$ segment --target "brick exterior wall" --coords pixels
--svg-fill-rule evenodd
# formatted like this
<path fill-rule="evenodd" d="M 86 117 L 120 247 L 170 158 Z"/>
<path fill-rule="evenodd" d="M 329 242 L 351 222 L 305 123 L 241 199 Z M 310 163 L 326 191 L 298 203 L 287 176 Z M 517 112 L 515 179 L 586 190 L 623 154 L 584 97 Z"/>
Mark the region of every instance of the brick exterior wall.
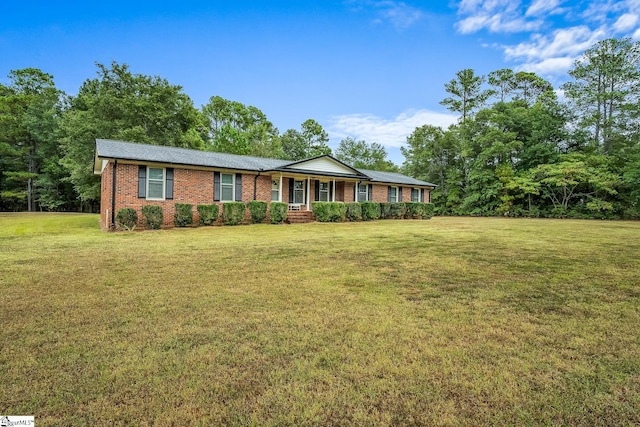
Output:
<path fill-rule="evenodd" d="M 142 207 L 146 205 L 158 205 L 162 207 L 165 227 L 172 227 L 175 208 L 175 203 L 188 203 L 193 205 L 194 223 L 199 221 L 196 207 L 200 204 L 218 204 L 222 215 L 222 202 L 214 202 L 214 171 L 174 168 L 174 196 L 172 200 L 150 200 L 138 197 L 138 176 L 139 164 L 118 163 L 116 169 L 116 185 L 115 212 L 123 208 L 134 208 L 138 213 L 139 227 L 143 227 Z M 245 173 L 242 177 L 242 201 L 246 203 L 254 199 L 255 188 L 255 199 L 271 202 L 272 177 L 268 175 L 260 175 Z M 100 226 L 104 229 L 109 229 L 111 223 L 112 189 L 112 182 L 114 162 L 110 161 L 102 173 L 101 182 L 101 209 Z M 335 201 L 352 202 L 355 183 L 351 182 L 337 181 Z M 373 184 L 373 202 L 387 202 L 387 185 Z M 282 177 L 282 202 L 289 203 L 289 183 L 293 178 Z M 411 187 L 403 187 L 403 194 L 402 201 L 411 201 Z M 310 202 L 315 200 L 315 181 L 311 179 L 310 188 Z M 425 190 L 425 201 L 430 203 L 430 193 Z M 251 218 L 247 209 L 247 219 Z M 272 178 L 279 180 L 279 176 Z"/>

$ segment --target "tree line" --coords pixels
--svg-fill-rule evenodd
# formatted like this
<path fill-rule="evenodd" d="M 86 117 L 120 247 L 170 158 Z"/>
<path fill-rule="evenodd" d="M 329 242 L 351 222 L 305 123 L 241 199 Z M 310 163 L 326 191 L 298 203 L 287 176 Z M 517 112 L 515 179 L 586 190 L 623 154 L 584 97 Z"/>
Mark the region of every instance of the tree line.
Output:
<path fill-rule="evenodd" d="M 214 95 L 198 110 L 188 95 L 164 78 L 133 73 L 125 63 L 97 64 L 97 77 L 87 79 L 73 97 L 56 88 L 53 76 L 33 67 L 9 72 L 9 85 L 0 84 L 0 211 L 36 210 L 63 211 L 95 211 L 99 205 L 100 179 L 92 174 L 95 138 L 100 138 L 293 160 L 329 154 L 356 168 L 402 172 L 438 185 L 431 196 L 438 215 L 491 215 L 618 218 L 640 218 L 640 44 L 629 39 L 607 39 L 592 46 L 573 64 L 568 81 L 558 88 L 534 73 L 503 68 L 483 76 L 470 69 L 461 70 L 444 86 L 449 96 L 440 103 L 460 116 L 458 122 L 447 129 L 426 125 L 416 128 L 401 150 L 406 160 L 400 168 L 388 160 L 384 146 L 348 137 L 342 140 L 334 154 L 328 145 L 328 134 L 316 120 L 308 119 L 297 128 L 280 133 L 260 109 Z"/>
<path fill-rule="evenodd" d="M 586 51 L 572 66 L 567 82 L 557 88 L 534 73 L 501 69 L 482 76 L 469 69 L 462 70 L 444 86 L 449 96 L 440 103 L 459 115 L 459 122 L 445 130 L 431 126 L 418 127 L 408 138 L 406 146 L 401 148 L 406 160 L 403 165 L 405 172 L 439 185 L 431 194 L 437 213 L 445 215 L 486 215 L 606 218 L 640 218 L 640 43 L 627 39 L 608 39 L 597 43 Z"/>
<path fill-rule="evenodd" d="M 281 134 L 260 109 L 214 95 L 207 104 L 198 110 L 180 87 L 160 77 L 132 73 L 128 65 L 114 62 L 107 66 L 97 63 L 97 77 L 88 79 L 82 84 L 76 96 L 69 96 L 56 88 L 53 76 L 38 69 L 32 68 L 10 71 L 8 85 L 0 85 L 0 211 L 72 211 L 76 210 L 95 211 L 98 207 L 100 192 L 99 177 L 94 176 L 92 168 L 95 139 L 101 138 L 256 156 L 297 160 L 331 153 L 328 134 L 317 121 L 310 119 L 303 122 L 299 129 L 289 129 Z M 358 167 L 398 169 L 386 159 L 387 154 L 383 146 L 347 138 L 341 142 L 335 156 Z"/>

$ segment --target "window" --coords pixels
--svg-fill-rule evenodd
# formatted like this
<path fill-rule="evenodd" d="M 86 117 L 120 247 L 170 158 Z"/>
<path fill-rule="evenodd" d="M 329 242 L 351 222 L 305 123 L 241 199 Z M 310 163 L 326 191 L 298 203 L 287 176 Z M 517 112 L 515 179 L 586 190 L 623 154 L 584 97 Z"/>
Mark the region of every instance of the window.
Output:
<path fill-rule="evenodd" d="M 363 202 L 368 201 L 368 184 L 360 184 L 358 187 L 358 202 Z"/>
<path fill-rule="evenodd" d="M 234 194 L 235 178 L 234 174 L 227 174 L 221 173 L 221 201 L 234 201 Z"/>
<path fill-rule="evenodd" d="M 163 200 L 165 197 L 165 169 L 161 168 L 157 168 L 147 167 L 147 198 L 150 199 Z"/>
<path fill-rule="evenodd" d="M 398 202 L 398 187 L 390 187 L 389 190 L 389 201 L 392 202 Z"/>
<path fill-rule="evenodd" d="M 279 201 L 280 184 L 280 180 L 275 179 L 273 180 L 272 181 L 272 186 L 271 193 L 272 201 Z"/>
<path fill-rule="evenodd" d="M 416 188 L 412 188 L 411 193 L 411 198 L 412 202 L 420 202 L 420 189 Z"/>
<path fill-rule="evenodd" d="M 322 201 L 329 202 L 329 183 L 327 182 L 319 182 L 319 201 Z"/>
<path fill-rule="evenodd" d="M 294 192 L 293 203 L 300 204 L 306 203 L 304 201 L 304 181 L 295 180 L 294 185 Z"/>

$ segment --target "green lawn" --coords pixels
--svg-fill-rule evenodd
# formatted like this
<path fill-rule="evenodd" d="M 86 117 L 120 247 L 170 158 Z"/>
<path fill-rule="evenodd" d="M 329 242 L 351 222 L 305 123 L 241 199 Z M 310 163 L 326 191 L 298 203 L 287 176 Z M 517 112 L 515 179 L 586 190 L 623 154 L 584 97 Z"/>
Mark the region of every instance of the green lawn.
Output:
<path fill-rule="evenodd" d="M 95 215 L 0 214 L 0 414 L 36 415 L 36 425 L 369 425 L 638 425 L 640 419 L 640 222 L 617 222 L 483 218 L 443 218 L 365 223 L 239 226 L 121 233 L 99 232 Z"/>

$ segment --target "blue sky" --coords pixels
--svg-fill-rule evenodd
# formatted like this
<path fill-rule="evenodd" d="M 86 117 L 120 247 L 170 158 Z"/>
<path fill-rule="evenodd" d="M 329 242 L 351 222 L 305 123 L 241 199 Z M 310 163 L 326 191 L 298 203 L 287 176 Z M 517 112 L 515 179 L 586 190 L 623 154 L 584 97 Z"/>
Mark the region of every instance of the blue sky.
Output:
<path fill-rule="evenodd" d="M 6 2 L 0 12 L 0 82 L 8 84 L 7 74 L 14 69 L 34 67 L 54 75 L 57 87 L 74 95 L 84 80 L 97 76 L 95 62 L 108 64 L 112 61 L 129 64 L 133 72 L 161 76 L 182 87 L 198 108 L 216 95 L 260 108 L 282 133 L 289 128 L 298 129 L 303 121 L 313 117 L 330 133 L 332 148 L 346 135 L 385 145 L 393 162 L 402 163 L 399 148 L 417 125 L 428 124 L 446 126 L 456 119 L 438 102 L 447 96 L 443 87 L 460 69 L 471 68 L 481 75 L 504 67 L 535 72 L 557 85 L 563 81 L 574 60 L 593 43 L 608 37 L 630 37 L 640 40 L 640 0 L 609 1 L 529 0 L 396 1 L 392 0 L 282 1 L 214 1 Z"/>

